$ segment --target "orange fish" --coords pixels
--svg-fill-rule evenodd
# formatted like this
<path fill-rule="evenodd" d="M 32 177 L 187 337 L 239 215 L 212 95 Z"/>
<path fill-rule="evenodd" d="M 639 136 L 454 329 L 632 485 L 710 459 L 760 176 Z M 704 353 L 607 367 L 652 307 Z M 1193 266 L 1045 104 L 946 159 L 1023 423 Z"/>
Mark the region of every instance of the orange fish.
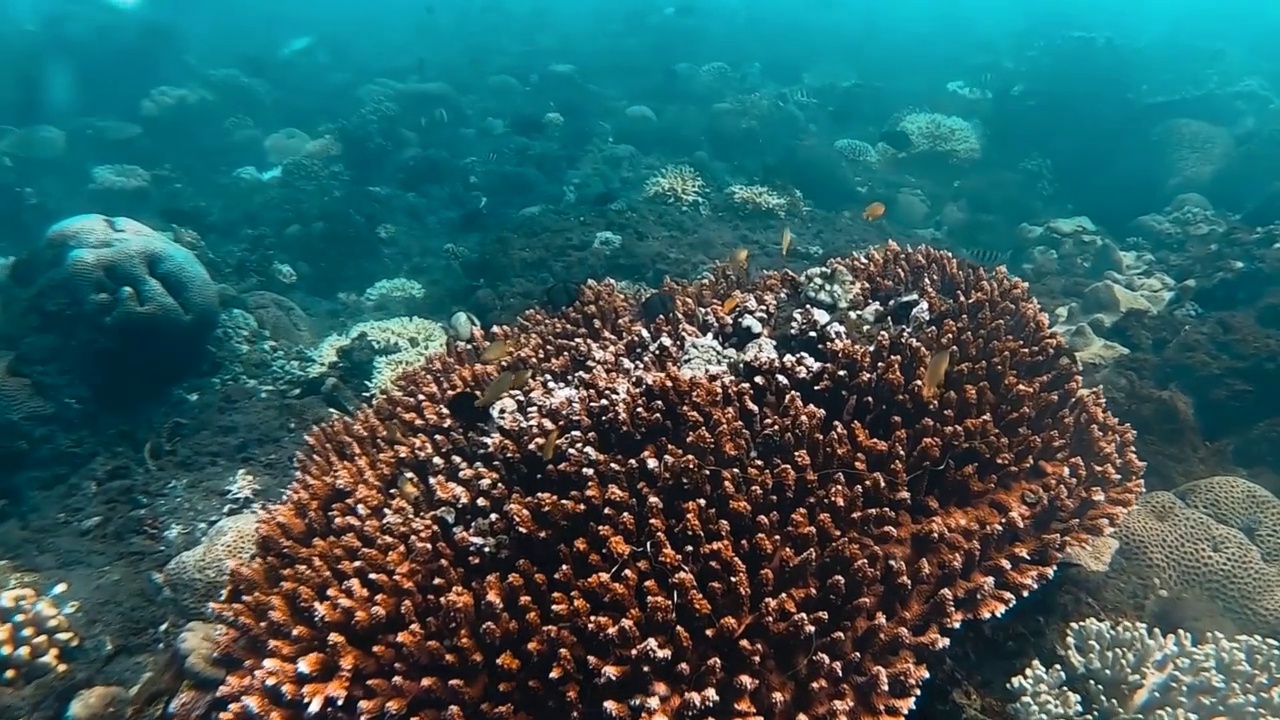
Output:
<path fill-rule="evenodd" d="M 862 214 L 862 218 L 866 221 L 875 221 L 883 217 L 887 209 L 884 203 L 879 201 L 875 201 L 866 206 Z"/>
<path fill-rule="evenodd" d="M 503 340 L 497 340 L 488 345 L 484 350 L 479 357 L 480 362 L 492 362 L 499 361 L 508 357 L 512 354 L 513 349 L 507 341 Z"/>
<path fill-rule="evenodd" d="M 739 303 L 739 297 L 735 294 L 724 301 L 721 306 L 721 312 L 726 315 L 736 308 Z"/>
<path fill-rule="evenodd" d="M 788 227 L 784 227 L 782 231 L 781 242 L 781 255 L 785 258 L 793 241 L 792 235 Z"/>

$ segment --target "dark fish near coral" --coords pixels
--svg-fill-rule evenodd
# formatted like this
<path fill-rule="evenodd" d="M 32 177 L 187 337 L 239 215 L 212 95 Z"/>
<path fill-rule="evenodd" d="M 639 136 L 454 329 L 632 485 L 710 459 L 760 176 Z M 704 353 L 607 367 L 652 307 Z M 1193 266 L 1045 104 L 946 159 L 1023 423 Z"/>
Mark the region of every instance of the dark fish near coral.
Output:
<path fill-rule="evenodd" d="M 481 396 L 474 392 L 468 391 L 462 391 L 451 396 L 446 404 L 447 409 L 459 424 L 466 426 L 482 425 L 489 420 L 489 413 L 481 407 Z"/>
<path fill-rule="evenodd" d="M 475 400 L 475 407 L 487 407 L 492 405 L 510 390 L 511 390 L 515 379 L 515 374 L 510 371 L 504 371 L 493 380 L 486 388 L 484 392 L 479 398 Z"/>
<path fill-rule="evenodd" d="M 676 298 L 668 292 L 660 291 L 647 296 L 641 303 L 641 312 L 647 322 L 654 322 L 660 317 L 670 316 L 676 310 Z"/>
<path fill-rule="evenodd" d="M 886 129 L 879 134 L 879 141 L 896 151 L 905 153 L 910 151 L 913 147 L 913 143 L 909 135 L 905 131 L 898 129 Z"/>
<path fill-rule="evenodd" d="M 580 295 L 580 288 L 575 284 L 564 282 L 557 282 L 547 288 L 545 295 L 547 307 L 555 313 L 566 309 L 576 301 Z"/>

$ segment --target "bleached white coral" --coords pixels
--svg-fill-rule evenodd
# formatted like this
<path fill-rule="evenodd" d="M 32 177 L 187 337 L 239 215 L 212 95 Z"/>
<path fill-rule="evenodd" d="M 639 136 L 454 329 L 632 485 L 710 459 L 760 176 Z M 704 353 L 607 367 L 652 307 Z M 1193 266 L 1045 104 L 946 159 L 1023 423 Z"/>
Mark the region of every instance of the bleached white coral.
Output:
<path fill-rule="evenodd" d="M 417 299 L 425 297 L 427 291 L 422 284 L 414 280 L 399 277 L 379 280 L 362 294 L 362 298 L 367 302 L 375 302 L 379 300 L 392 298 L 397 299 Z"/>
<path fill-rule="evenodd" d="M 1210 632 L 1198 641 L 1184 631 L 1166 635 L 1144 623 L 1108 621 L 1092 618 L 1069 625 L 1061 664 L 1048 669 L 1036 660 L 1022 673 L 1011 680 L 1008 687 L 1019 697 L 1011 708 L 1013 716 L 1027 720 L 1207 720 L 1225 717 L 1235 720 L 1259 720 L 1280 717 L 1280 701 L 1275 678 L 1280 677 L 1280 641 L 1249 635 L 1230 637 Z"/>
<path fill-rule="evenodd" d="M 958 160 L 973 160 L 979 158 L 982 152 L 981 140 L 977 127 L 972 123 L 960 117 L 930 112 L 912 112 L 903 116 L 897 124 L 897 128 L 907 134 L 912 144 L 911 152 L 931 152 L 943 154 Z"/>
<path fill-rule="evenodd" d="M 875 166 L 881 159 L 878 149 L 866 142 L 854 139 L 844 138 L 836 141 L 832 147 L 848 161 Z"/>
<path fill-rule="evenodd" d="M 146 170 L 136 165 L 118 164 L 94 166 L 90 172 L 91 179 L 90 188 L 97 190 L 102 190 L 124 192 L 148 189 L 151 182 L 151 174 Z"/>

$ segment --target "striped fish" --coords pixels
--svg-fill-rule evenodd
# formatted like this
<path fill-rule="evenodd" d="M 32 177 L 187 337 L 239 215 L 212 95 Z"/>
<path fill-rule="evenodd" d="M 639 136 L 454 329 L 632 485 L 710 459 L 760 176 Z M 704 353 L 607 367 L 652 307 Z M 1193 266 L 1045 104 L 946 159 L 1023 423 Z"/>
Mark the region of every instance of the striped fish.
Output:
<path fill-rule="evenodd" d="M 1009 250 L 1000 251 L 984 248 L 962 248 L 956 253 L 957 256 L 976 264 L 992 267 L 1003 265 L 1007 265 L 1013 252 Z"/>

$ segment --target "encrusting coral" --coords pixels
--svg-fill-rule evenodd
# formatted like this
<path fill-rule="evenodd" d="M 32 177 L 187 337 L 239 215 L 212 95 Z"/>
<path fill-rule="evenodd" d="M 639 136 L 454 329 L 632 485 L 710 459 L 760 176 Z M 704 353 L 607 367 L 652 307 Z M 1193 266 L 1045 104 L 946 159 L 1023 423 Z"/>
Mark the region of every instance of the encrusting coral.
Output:
<path fill-rule="evenodd" d="M 834 262 L 851 275 L 848 318 L 807 307 L 796 274 L 765 272 L 748 281 L 739 268 L 721 268 L 711 280 L 671 285 L 638 303 L 609 283 L 584 285 L 575 304 L 558 314 L 534 309 L 493 334 L 515 350 L 497 362 L 477 362 L 481 349 L 461 341 L 408 375 L 366 409 L 313 430 L 286 499 L 264 512 L 256 557 L 234 569 L 225 601 L 214 606 L 225 629 L 217 650 L 229 673 L 218 692 L 219 719 L 385 718 L 902 718 L 914 704 L 933 653 L 947 645 L 948 631 L 968 620 L 997 616 L 1050 577 L 1066 544 L 1109 533 L 1143 487 L 1131 431 L 1107 412 L 1100 392 L 1084 389 L 1076 366 L 1021 281 L 932 250 L 890 247 Z M 693 373 L 680 361 L 693 342 L 718 342 L 731 360 Z"/>

